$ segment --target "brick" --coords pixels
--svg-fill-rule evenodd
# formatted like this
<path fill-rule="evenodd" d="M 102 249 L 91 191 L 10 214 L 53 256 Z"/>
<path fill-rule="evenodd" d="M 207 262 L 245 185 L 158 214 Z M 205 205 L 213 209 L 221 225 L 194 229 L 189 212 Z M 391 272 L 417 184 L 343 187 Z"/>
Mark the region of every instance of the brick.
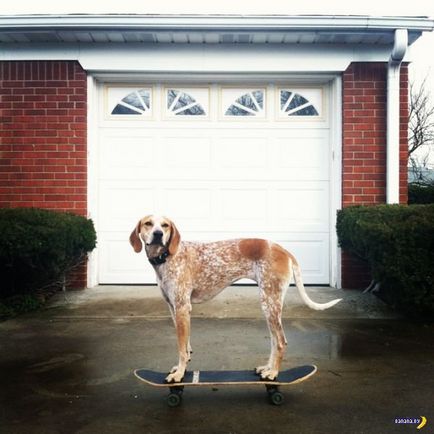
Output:
<path fill-rule="evenodd" d="M 385 159 L 386 137 L 386 63 L 352 63 L 343 75 L 343 123 L 342 200 L 342 207 L 351 206 L 357 204 L 367 204 L 385 203 L 385 181 L 386 163 Z M 400 203 L 406 203 L 407 197 L 407 170 L 406 166 L 407 152 L 408 82 L 408 68 L 406 64 L 401 67 L 400 123 L 400 152 L 401 156 L 400 175 Z M 363 287 L 367 285 L 369 272 L 366 267 L 361 266 L 354 258 L 348 259 L 348 254 L 343 251 L 342 260 L 342 283 L 344 287 Z"/>
<path fill-rule="evenodd" d="M 86 122 L 87 118 L 86 97 L 87 80 L 86 74 L 77 62 L 69 61 L 39 61 L 5 62 L 0 61 L 0 71 L 2 80 L 0 86 L 0 151 L 2 155 L 0 162 L 0 206 L 16 206 L 39 207 L 69 211 L 85 216 L 87 212 L 87 171 Z M 75 278 L 79 287 L 86 286 L 86 269 L 84 265 Z"/>

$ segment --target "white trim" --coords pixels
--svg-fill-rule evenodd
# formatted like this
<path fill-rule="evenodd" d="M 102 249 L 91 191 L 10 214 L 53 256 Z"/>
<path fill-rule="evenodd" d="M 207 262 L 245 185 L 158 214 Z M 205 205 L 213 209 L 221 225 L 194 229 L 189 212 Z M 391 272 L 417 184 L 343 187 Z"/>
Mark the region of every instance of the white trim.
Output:
<path fill-rule="evenodd" d="M 98 181 L 97 145 L 98 141 L 98 92 L 96 79 L 92 75 L 88 75 L 87 80 L 87 156 L 88 160 L 87 177 L 87 197 L 88 217 L 92 219 L 98 234 L 98 204 L 99 200 Z M 98 284 L 98 245 L 89 257 L 87 275 L 87 285 L 90 289 Z"/>
<path fill-rule="evenodd" d="M 293 73 L 272 72 L 264 73 L 254 73 L 247 71 L 239 71 L 218 73 L 217 71 L 209 72 L 195 72 L 193 80 L 190 72 L 177 71 L 163 73 L 143 72 L 126 72 L 122 73 L 110 72 L 95 72 L 92 74 L 99 82 L 124 85 L 135 87 L 138 82 L 145 82 L 151 84 L 167 82 L 186 86 L 190 81 L 190 87 L 192 82 L 217 82 L 223 85 L 227 83 L 229 87 L 233 84 L 242 84 L 246 87 L 252 87 L 263 86 L 264 82 L 270 81 L 276 84 L 300 86 L 302 84 L 311 85 L 326 84 L 335 78 L 336 74 L 326 73 L 303 72 Z"/>
<path fill-rule="evenodd" d="M 330 211 L 329 277 L 329 285 L 340 287 L 340 259 L 335 227 L 336 217 L 336 212 L 341 206 L 341 164 L 342 142 L 341 127 L 342 123 L 341 114 L 342 106 L 341 79 L 339 75 L 312 75 L 308 77 L 304 76 L 304 82 L 309 83 L 328 83 L 327 90 L 323 96 L 327 103 L 325 111 L 330 111 L 329 119 L 330 123 L 329 147 L 330 187 L 329 207 Z M 89 165 L 88 172 L 89 180 L 88 204 L 89 214 L 98 229 L 98 186 L 97 179 L 98 163 L 97 159 L 98 151 L 98 144 L 97 131 L 101 114 L 99 110 L 100 104 L 100 98 L 104 97 L 103 92 L 106 80 L 112 83 L 114 78 L 120 83 L 130 83 L 134 80 L 149 83 L 153 81 L 163 83 L 167 80 L 167 76 L 159 77 L 153 74 L 132 75 L 124 74 L 101 74 L 89 76 L 88 87 L 88 141 Z M 188 75 L 181 73 L 177 75 L 170 74 L 169 78 L 172 83 L 177 82 L 187 85 L 189 82 L 197 85 L 202 80 L 217 82 L 225 82 L 229 81 L 234 84 L 237 80 L 245 86 L 250 87 L 250 83 L 257 85 L 264 81 L 287 85 L 291 83 L 301 85 L 297 75 L 272 74 L 268 75 L 264 74 L 256 75 L 251 73 L 246 75 L 214 74 L 211 78 L 210 74 L 198 74 Z M 98 282 L 98 249 L 96 249 L 89 262 L 88 279 L 89 286 L 95 286 Z M 99 76 L 102 80 L 95 78 Z"/>
<path fill-rule="evenodd" d="M 342 208 L 342 79 L 340 75 L 334 78 L 331 82 L 330 91 L 330 139 L 331 143 L 330 184 L 330 277 L 330 286 L 341 289 L 341 250 L 338 246 L 338 240 L 336 228 L 337 211 Z"/>
<path fill-rule="evenodd" d="M 0 60 L 8 61 L 31 60 L 77 60 L 86 71 L 106 73 L 110 71 L 139 73 L 146 72 L 155 74 L 181 72 L 186 74 L 195 73 L 247 73 L 260 74 L 279 73 L 283 74 L 304 72 L 321 73 L 345 71 L 351 62 L 387 62 L 390 55 L 390 46 L 386 44 L 382 45 L 318 44 L 300 44 L 296 45 L 276 44 L 165 44 L 119 43 L 36 43 L 0 44 Z"/>

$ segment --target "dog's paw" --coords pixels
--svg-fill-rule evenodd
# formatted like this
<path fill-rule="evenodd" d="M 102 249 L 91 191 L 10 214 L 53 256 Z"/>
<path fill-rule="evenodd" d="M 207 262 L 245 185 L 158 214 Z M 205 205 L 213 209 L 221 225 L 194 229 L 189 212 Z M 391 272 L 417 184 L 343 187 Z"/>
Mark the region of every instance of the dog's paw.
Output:
<path fill-rule="evenodd" d="M 260 373 L 260 376 L 263 381 L 264 380 L 272 381 L 276 380 L 278 375 L 278 371 L 273 369 L 269 369 L 271 368 L 264 370 Z"/>
<path fill-rule="evenodd" d="M 165 379 L 166 383 L 177 383 L 181 382 L 184 376 L 184 371 L 178 370 L 174 372 L 169 374 Z"/>
<path fill-rule="evenodd" d="M 270 370 L 270 366 L 269 365 L 265 365 L 263 366 L 259 366 L 255 368 L 255 371 L 256 375 L 261 375 L 262 373 L 262 372 Z"/>
<path fill-rule="evenodd" d="M 178 366 L 176 365 L 174 366 L 173 366 L 169 372 L 169 374 L 173 374 L 174 373 L 178 370 Z"/>

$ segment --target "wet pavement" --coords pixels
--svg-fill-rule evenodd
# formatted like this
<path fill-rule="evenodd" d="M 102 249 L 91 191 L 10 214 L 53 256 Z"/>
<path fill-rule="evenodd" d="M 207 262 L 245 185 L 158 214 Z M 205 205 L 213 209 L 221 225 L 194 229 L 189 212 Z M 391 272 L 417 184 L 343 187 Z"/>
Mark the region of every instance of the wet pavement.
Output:
<path fill-rule="evenodd" d="M 162 301 L 151 297 L 120 297 L 117 290 L 105 297 L 103 288 L 99 297 L 88 293 L 62 295 L 45 311 L 0 323 L 0 432 L 9 434 L 68 433 L 178 433 L 394 433 L 419 432 L 434 433 L 434 324 L 411 322 L 391 316 L 382 317 L 383 306 L 371 306 L 365 318 L 360 311 L 355 318 L 351 306 L 357 296 L 348 292 L 348 309 L 341 308 L 336 315 L 315 313 L 296 304 L 292 319 L 285 315 L 284 325 L 289 344 L 282 368 L 311 363 L 318 365 L 318 373 L 306 381 L 283 389 L 286 401 L 279 408 L 269 405 L 264 387 L 206 387 L 185 390 L 182 407 L 171 409 L 166 406 L 166 391 L 144 385 L 133 376 L 133 369 L 144 368 L 165 371 L 176 362 L 176 342 L 172 324 Z M 269 347 L 268 331 L 259 310 L 245 310 L 242 318 L 234 307 L 233 298 L 229 297 L 207 307 L 214 315 L 203 317 L 210 312 L 197 309 L 192 321 L 192 344 L 194 352 L 190 369 L 246 369 L 263 363 L 268 355 Z M 395 424 L 395 418 L 417 418 L 421 416 L 428 418 L 427 426 L 418 432 L 415 424 Z M 216 313 L 217 307 L 225 309 L 224 314 Z M 317 293 L 315 299 L 328 296 Z"/>

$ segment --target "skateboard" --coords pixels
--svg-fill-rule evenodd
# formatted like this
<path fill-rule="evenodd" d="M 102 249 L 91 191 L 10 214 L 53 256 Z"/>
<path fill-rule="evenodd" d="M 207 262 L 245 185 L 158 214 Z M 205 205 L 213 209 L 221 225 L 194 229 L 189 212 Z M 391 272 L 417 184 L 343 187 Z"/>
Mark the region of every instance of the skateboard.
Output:
<path fill-rule="evenodd" d="M 280 392 L 280 387 L 295 384 L 303 381 L 315 374 L 317 367 L 313 365 L 304 365 L 279 372 L 278 378 L 274 381 L 268 380 L 261 380 L 259 376 L 252 370 L 228 371 L 186 371 L 185 375 L 182 381 L 178 383 L 167 383 L 165 380 L 167 373 L 156 372 L 151 370 L 142 369 L 138 369 L 134 371 L 135 376 L 140 380 L 151 386 L 163 388 L 169 388 L 169 394 L 167 397 L 167 403 L 169 407 L 176 407 L 180 405 L 182 401 L 182 395 L 185 387 L 219 386 L 258 385 L 265 386 L 271 404 L 276 405 L 282 405 L 285 396 Z"/>

